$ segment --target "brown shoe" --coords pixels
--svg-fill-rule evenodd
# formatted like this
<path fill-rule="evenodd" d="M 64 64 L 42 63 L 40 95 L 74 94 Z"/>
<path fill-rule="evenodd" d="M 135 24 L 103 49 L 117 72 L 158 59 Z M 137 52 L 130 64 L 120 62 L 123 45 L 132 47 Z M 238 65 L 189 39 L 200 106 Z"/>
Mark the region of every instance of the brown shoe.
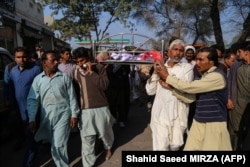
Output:
<path fill-rule="evenodd" d="M 105 160 L 109 160 L 111 158 L 112 154 L 110 149 L 106 150 L 106 155 Z"/>

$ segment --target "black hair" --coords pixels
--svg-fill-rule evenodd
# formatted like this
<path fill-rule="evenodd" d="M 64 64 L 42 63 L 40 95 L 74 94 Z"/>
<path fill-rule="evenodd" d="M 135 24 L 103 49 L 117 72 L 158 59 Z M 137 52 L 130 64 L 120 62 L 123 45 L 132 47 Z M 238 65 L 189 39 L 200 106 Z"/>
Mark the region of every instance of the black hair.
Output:
<path fill-rule="evenodd" d="M 71 53 L 71 49 L 68 47 L 63 47 L 60 51 L 61 54 L 65 53 L 67 50 L 70 54 Z"/>
<path fill-rule="evenodd" d="M 58 59 L 58 52 L 54 50 L 48 50 L 44 52 L 41 56 L 41 62 L 45 62 L 43 61 L 47 60 L 48 57 L 46 56 L 50 53 L 55 54 Z"/>
<path fill-rule="evenodd" d="M 232 53 L 237 54 L 238 47 L 239 43 L 237 42 L 235 43 L 233 43 L 229 49 L 226 51 L 230 50 L 230 52 L 234 52 Z"/>
<path fill-rule="evenodd" d="M 237 50 L 241 49 L 245 50 L 245 49 L 249 44 L 250 46 L 250 41 L 246 41 L 239 43 L 237 46 Z"/>
<path fill-rule="evenodd" d="M 33 58 L 37 60 L 38 58 L 38 54 L 35 52 L 31 54 L 31 58 Z"/>
<path fill-rule="evenodd" d="M 216 49 L 213 47 L 202 47 L 204 48 L 200 48 L 197 52 L 196 55 L 201 52 L 208 52 L 209 53 L 207 57 L 209 59 L 207 60 L 213 61 L 215 66 L 218 66 L 219 62 L 218 61 L 218 55 Z"/>
<path fill-rule="evenodd" d="M 250 51 L 250 44 L 248 45 L 243 49 L 246 51 Z"/>
<path fill-rule="evenodd" d="M 27 56 L 28 51 L 26 47 L 18 46 L 20 47 L 16 47 L 14 51 L 14 55 L 16 52 L 24 52 Z"/>
<path fill-rule="evenodd" d="M 90 50 L 84 47 L 80 47 L 76 48 L 73 52 L 73 55 L 74 59 L 81 58 L 87 58 L 89 61 L 91 58 L 89 54 L 89 52 Z"/>
<path fill-rule="evenodd" d="M 231 55 L 234 54 L 236 55 L 237 54 L 230 49 L 226 49 L 224 56 L 224 59 L 226 59 L 230 58 Z"/>
<path fill-rule="evenodd" d="M 223 54 L 225 50 L 223 46 L 218 44 L 215 44 L 211 46 L 213 48 L 219 50 L 220 50 Z"/>

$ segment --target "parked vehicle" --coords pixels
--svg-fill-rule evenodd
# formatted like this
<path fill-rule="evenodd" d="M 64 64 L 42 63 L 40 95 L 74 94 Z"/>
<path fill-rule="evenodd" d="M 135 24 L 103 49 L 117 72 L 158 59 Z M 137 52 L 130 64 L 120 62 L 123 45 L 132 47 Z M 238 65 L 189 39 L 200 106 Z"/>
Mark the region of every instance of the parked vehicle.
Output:
<path fill-rule="evenodd" d="M 4 104 L 3 86 L 3 83 L 5 66 L 11 62 L 15 61 L 14 60 L 13 56 L 11 55 L 9 51 L 1 47 L 0 48 L 0 139 L 5 138 L 3 137 L 8 136 L 4 133 L 7 133 L 6 128 L 5 130 L 8 117 L 7 115 L 8 115 L 9 108 L 5 107 Z"/>

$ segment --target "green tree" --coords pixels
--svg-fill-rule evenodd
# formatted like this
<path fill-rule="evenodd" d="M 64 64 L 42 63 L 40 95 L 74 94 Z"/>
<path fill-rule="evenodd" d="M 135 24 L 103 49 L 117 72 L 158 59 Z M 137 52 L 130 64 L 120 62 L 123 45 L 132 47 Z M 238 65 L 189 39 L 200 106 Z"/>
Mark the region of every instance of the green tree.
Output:
<path fill-rule="evenodd" d="M 92 42 L 91 32 L 95 32 L 95 36 L 98 41 L 103 39 L 108 32 L 109 27 L 113 22 L 119 21 L 125 24 L 129 15 L 130 10 L 132 9 L 131 6 L 133 6 L 133 2 L 128 0 L 104 0 L 106 1 L 100 0 L 43 0 L 39 1 L 45 6 L 49 6 L 52 11 L 52 15 L 57 15 L 60 13 L 64 16 L 60 19 L 56 19 L 52 26 L 53 30 L 58 32 L 61 39 L 65 40 L 70 39 L 73 37 L 79 39 L 88 38 Z M 100 29 L 100 22 L 102 14 L 105 14 L 105 20 L 107 20 L 106 24 L 103 29 Z"/>
<path fill-rule="evenodd" d="M 152 0 L 147 0 L 140 3 L 140 8 L 134 11 L 131 16 L 139 21 L 144 22 L 145 25 L 152 29 L 156 29 L 156 35 L 161 38 L 169 38 L 172 36 L 183 37 L 186 41 L 190 41 L 191 43 L 195 43 L 198 41 L 207 42 L 211 36 L 213 31 L 211 27 L 212 27 L 212 23 L 209 14 L 210 9 L 208 1 L 200 0 L 160 0 L 156 1 Z"/>
<path fill-rule="evenodd" d="M 198 42 L 203 42 L 207 43 L 212 35 L 213 33 L 212 27 L 212 23 L 210 19 L 209 10 L 210 10 L 208 7 L 209 5 L 207 1 L 198 0 L 189 0 L 184 3 L 183 8 L 183 17 L 185 17 L 185 21 L 184 21 L 182 26 L 183 28 L 183 35 L 187 38 L 193 39 L 191 43 L 194 44 Z"/>
<path fill-rule="evenodd" d="M 249 37 L 250 39 L 250 0 L 243 0 L 239 1 L 235 0 L 230 0 L 228 6 L 232 6 L 234 9 L 236 17 L 233 18 L 237 18 L 231 22 L 237 23 L 235 24 L 238 25 L 243 26 L 239 28 L 241 31 L 238 40 L 238 42 L 241 42 L 247 40 Z M 240 23 L 239 20 L 242 20 Z M 237 17 L 238 16 L 240 17 Z M 240 19 L 241 18 L 243 19 Z"/>
<path fill-rule="evenodd" d="M 174 35 L 174 36 L 178 36 L 183 38 L 187 41 L 193 41 L 189 43 L 203 42 L 209 44 L 216 42 L 218 44 L 224 46 L 224 39 L 225 33 L 233 39 L 233 35 L 237 35 L 234 39 L 241 41 L 245 40 L 249 38 L 250 20 L 250 0 L 229 0 L 227 1 L 219 0 L 150 0 L 143 1 L 138 1 L 140 6 L 137 10 L 133 11 L 131 16 L 149 28 L 155 31 L 157 37 L 162 38 L 169 38 Z M 214 36 L 215 41 L 211 42 L 211 40 Z"/>

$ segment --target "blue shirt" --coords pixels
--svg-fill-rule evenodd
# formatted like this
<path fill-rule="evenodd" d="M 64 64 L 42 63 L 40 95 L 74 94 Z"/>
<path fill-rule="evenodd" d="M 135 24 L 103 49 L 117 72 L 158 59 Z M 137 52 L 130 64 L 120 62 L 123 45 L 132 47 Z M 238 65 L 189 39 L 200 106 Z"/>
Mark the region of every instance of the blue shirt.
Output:
<path fill-rule="evenodd" d="M 74 89 L 72 80 L 64 73 L 59 71 L 51 78 L 46 76 L 44 72 L 40 74 L 35 78 L 29 93 L 28 98 L 28 108 L 29 120 L 30 122 L 35 121 L 35 119 L 39 105 L 41 104 L 41 121 L 45 120 L 43 119 L 50 120 L 58 116 L 63 116 L 60 114 L 65 113 L 64 115 L 71 117 L 77 118 L 80 111 L 77 100 L 77 97 Z"/>
<path fill-rule="evenodd" d="M 38 108 L 41 107 L 40 120 L 40 126 L 36 133 L 35 138 L 36 141 L 44 140 L 47 141 L 54 142 L 53 145 L 57 147 L 62 147 L 70 132 L 70 118 L 77 118 L 80 111 L 77 101 L 77 99 L 73 85 L 73 81 L 64 73 L 58 71 L 51 77 L 46 76 L 44 72 L 35 77 L 28 95 L 27 101 L 28 105 L 27 110 L 28 110 L 29 122 L 34 122 L 36 117 Z M 58 131 L 54 132 L 55 128 Z M 63 138 L 59 138 L 63 136 Z"/>
<path fill-rule="evenodd" d="M 28 117 L 27 116 L 27 97 L 31 86 L 34 78 L 40 73 L 41 73 L 41 71 L 40 67 L 33 64 L 31 64 L 24 69 L 21 72 L 17 65 L 13 67 L 10 73 L 10 78 L 12 81 L 14 85 L 15 91 L 15 95 L 19 108 L 22 120 L 25 121 L 27 121 Z"/>

